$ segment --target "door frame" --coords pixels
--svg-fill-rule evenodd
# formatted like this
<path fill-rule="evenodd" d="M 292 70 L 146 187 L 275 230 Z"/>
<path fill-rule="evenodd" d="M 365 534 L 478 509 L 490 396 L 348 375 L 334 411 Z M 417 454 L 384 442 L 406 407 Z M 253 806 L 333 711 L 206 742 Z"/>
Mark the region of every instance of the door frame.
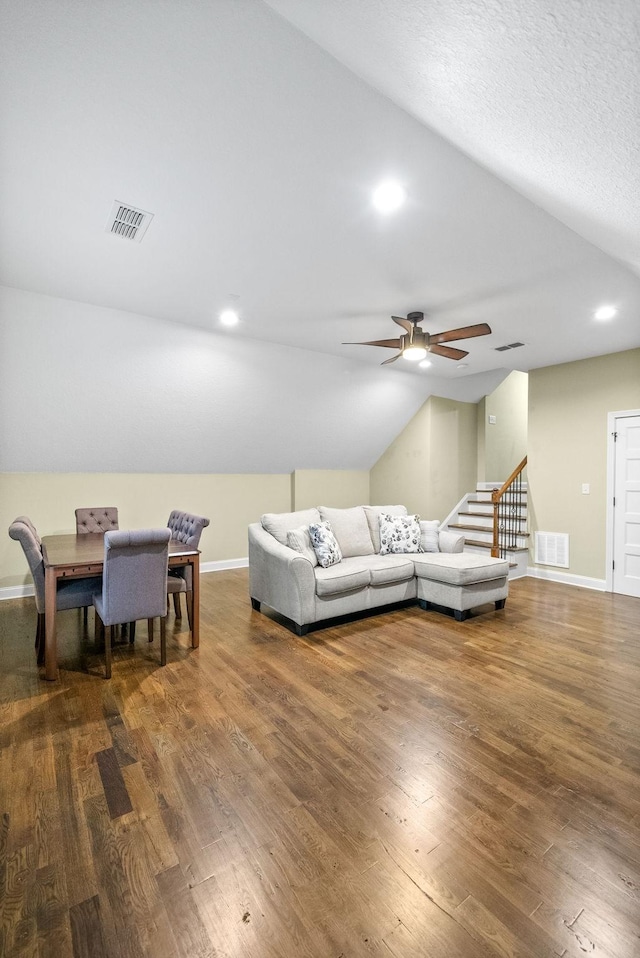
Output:
<path fill-rule="evenodd" d="M 614 528 L 614 508 L 613 503 L 615 487 L 615 447 L 614 434 L 616 430 L 616 420 L 620 418 L 633 417 L 640 417 L 640 409 L 615 411 L 608 413 L 607 420 L 607 474 L 606 489 L 607 499 L 606 522 L 606 578 L 605 591 L 613 592 Z"/>

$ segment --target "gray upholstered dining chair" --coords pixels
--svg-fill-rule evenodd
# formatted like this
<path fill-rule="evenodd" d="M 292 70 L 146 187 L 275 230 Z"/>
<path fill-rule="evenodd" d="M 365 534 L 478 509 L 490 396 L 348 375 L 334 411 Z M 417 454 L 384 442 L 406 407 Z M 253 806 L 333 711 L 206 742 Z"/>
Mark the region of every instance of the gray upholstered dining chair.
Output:
<path fill-rule="evenodd" d="M 210 519 L 174 509 L 170 514 L 167 527 L 171 530 L 171 538 L 184 543 L 187 547 L 197 549 L 202 532 L 210 523 Z M 177 619 L 181 619 L 180 593 L 186 593 L 188 622 L 192 630 L 193 602 L 193 593 L 192 570 L 190 565 L 184 566 L 172 566 L 169 573 L 167 585 L 167 593 L 173 595 L 174 611 Z"/>
<path fill-rule="evenodd" d="M 147 618 L 149 630 L 149 642 L 153 637 L 153 618 L 160 617 L 161 649 L 161 666 L 166 665 L 166 635 L 168 550 L 171 532 L 167 529 L 149 529 L 151 530 L 109 531 L 105 533 L 102 591 L 92 597 L 97 614 L 96 631 L 105 634 L 105 652 L 106 678 L 111 678 L 111 642 L 113 625 L 129 624 L 129 640 L 133 643 L 135 636 L 135 621 Z"/>
<path fill-rule="evenodd" d="M 35 644 L 38 664 L 43 664 L 44 658 L 45 617 L 45 576 L 41 540 L 34 525 L 27 516 L 19 516 L 9 526 L 9 536 L 21 544 L 33 578 L 37 616 L 37 622 Z M 92 577 L 77 579 L 64 579 L 58 582 L 56 598 L 56 607 L 58 611 L 83 608 L 85 609 L 93 604 L 93 595 L 101 585 L 101 577 Z"/>
<path fill-rule="evenodd" d="M 91 508 L 79 508 L 75 510 L 76 524 L 76 534 L 93 533 L 102 533 L 119 529 L 118 518 L 118 511 L 117 507 L 95 507 Z"/>

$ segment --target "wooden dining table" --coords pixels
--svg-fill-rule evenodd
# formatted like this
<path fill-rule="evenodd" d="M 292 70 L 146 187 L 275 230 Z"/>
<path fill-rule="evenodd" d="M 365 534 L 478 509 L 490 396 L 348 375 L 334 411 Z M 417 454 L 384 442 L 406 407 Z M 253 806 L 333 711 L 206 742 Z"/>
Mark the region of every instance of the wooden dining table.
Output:
<path fill-rule="evenodd" d="M 56 617 L 57 605 L 56 601 L 57 583 L 61 579 L 94 577 L 102 574 L 104 557 L 104 534 L 64 534 L 43 536 L 42 543 L 45 577 L 45 679 L 52 681 L 57 678 Z M 169 543 L 169 567 L 190 565 L 192 569 L 193 597 L 193 609 L 191 635 L 191 646 L 196 649 L 199 645 L 199 620 L 200 616 L 199 573 L 200 552 L 172 538 Z"/>

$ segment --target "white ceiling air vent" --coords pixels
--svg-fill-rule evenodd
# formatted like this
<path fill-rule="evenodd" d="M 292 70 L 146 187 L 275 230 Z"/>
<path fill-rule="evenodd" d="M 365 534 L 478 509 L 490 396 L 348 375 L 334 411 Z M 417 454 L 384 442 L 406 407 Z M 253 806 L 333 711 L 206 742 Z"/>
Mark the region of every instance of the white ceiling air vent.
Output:
<path fill-rule="evenodd" d="M 564 568 L 569 568 L 569 534 L 563 534 L 540 532 L 535 532 L 535 563 L 538 565 L 546 565 Z"/>
<path fill-rule="evenodd" d="M 140 243 L 152 219 L 154 214 L 138 209 L 118 201 L 114 201 L 109 219 L 105 227 L 106 232 Z"/>
<path fill-rule="evenodd" d="M 499 347 L 495 347 L 495 351 L 507 351 L 505 350 L 513 349 L 524 346 L 525 344 L 521 342 L 515 342 L 510 344 L 501 346 Z"/>

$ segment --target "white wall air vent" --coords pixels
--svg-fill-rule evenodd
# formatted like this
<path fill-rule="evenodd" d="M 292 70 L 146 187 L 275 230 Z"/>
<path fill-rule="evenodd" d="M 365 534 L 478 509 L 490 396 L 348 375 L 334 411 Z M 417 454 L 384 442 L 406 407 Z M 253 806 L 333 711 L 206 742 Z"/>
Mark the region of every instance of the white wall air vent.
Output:
<path fill-rule="evenodd" d="M 109 219 L 105 227 L 105 231 L 139 243 L 146 232 L 154 214 L 138 209 L 118 201 L 114 201 Z"/>
<path fill-rule="evenodd" d="M 569 534 L 564 534 L 541 532 L 535 532 L 535 563 L 538 565 L 546 565 L 564 568 L 569 568 Z"/>

